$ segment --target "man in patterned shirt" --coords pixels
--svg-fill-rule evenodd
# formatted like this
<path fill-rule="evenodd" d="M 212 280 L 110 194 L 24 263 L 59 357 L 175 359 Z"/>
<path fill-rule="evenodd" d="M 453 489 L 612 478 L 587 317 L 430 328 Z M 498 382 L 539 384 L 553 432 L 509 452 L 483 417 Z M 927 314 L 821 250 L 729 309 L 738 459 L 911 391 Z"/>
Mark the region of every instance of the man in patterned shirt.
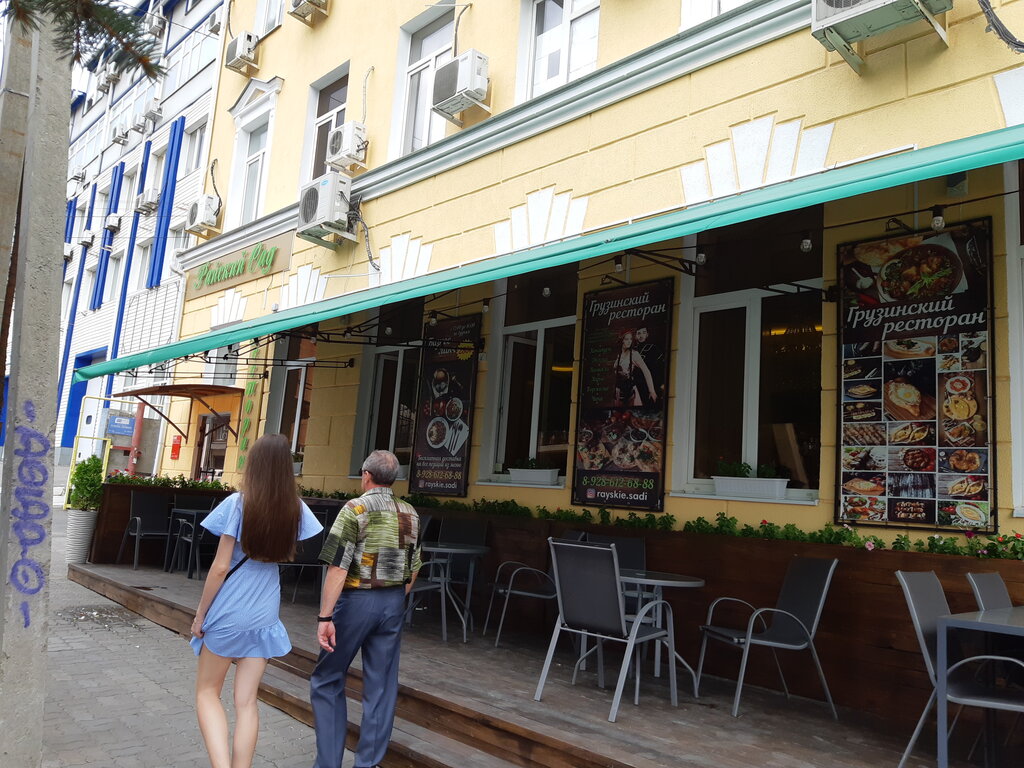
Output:
<path fill-rule="evenodd" d="M 382 762 L 390 740 L 397 697 L 400 645 L 406 594 L 411 588 L 421 564 L 418 545 L 419 517 L 414 507 L 394 497 L 391 488 L 400 467 L 396 455 L 380 449 L 369 454 L 360 471 L 363 495 L 345 503 L 325 540 L 320 559 L 329 565 L 323 587 L 317 635 L 321 651 L 310 681 L 317 749 L 315 768 L 341 768 L 347 728 L 345 684 L 349 667 L 357 651 L 362 651 L 363 693 L 360 735 L 354 763 L 355 768 L 373 768 Z"/>

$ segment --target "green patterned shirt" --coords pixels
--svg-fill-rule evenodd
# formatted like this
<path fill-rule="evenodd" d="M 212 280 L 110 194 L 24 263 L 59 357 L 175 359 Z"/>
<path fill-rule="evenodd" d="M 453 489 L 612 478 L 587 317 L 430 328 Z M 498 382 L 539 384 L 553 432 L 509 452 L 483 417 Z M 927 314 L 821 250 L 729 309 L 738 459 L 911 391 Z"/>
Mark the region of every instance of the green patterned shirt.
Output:
<path fill-rule="evenodd" d="M 350 500 L 344 505 L 325 540 L 319 560 L 347 571 L 345 588 L 369 589 L 403 585 L 421 567 L 421 555 L 418 545 L 419 517 L 414 507 L 394 497 L 391 488 L 378 487 L 367 490 L 362 496 Z"/>

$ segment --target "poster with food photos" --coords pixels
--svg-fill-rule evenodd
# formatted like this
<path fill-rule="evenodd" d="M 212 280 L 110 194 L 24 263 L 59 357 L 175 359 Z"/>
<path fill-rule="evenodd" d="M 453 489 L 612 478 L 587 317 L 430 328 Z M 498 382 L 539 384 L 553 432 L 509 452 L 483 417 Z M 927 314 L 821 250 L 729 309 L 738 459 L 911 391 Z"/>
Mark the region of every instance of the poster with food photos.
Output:
<path fill-rule="evenodd" d="M 420 372 L 419 393 L 412 462 L 409 480 L 409 491 L 438 495 L 465 496 L 467 491 L 475 383 L 477 375 L 478 347 L 481 331 L 482 315 L 446 319 L 425 327 Z"/>
<path fill-rule="evenodd" d="M 572 502 L 576 504 L 661 511 L 663 505 L 668 371 L 674 281 L 665 279 L 589 293 L 584 296 L 579 392 Z"/>
<path fill-rule="evenodd" d="M 839 383 L 837 522 L 985 531 L 996 531 L 993 402 L 994 391 L 991 302 L 991 220 L 986 218 L 951 225 L 939 233 L 932 230 L 840 245 L 838 249 L 840 366 Z"/>

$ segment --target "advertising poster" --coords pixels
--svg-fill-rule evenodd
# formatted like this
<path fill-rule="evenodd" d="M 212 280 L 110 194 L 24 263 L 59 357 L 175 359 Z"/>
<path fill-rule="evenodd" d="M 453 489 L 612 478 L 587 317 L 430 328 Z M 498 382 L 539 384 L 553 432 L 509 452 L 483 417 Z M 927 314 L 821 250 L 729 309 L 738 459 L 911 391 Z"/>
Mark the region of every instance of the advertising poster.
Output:
<path fill-rule="evenodd" d="M 840 366 L 837 521 L 992 531 L 996 530 L 993 403 L 994 391 L 991 302 L 991 219 L 981 219 L 950 226 L 940 233 L 930 231 L 842 245 L 838 249 L 840 285 Z"/>
<path fill-rule="evenodd" d="M 674 284 L 672 278 L 589 293 L 584 297 L 579 390 L 573 488 L 573 504 L 661 511 L 663 505 L 668 369 Z"/>
<path fill-rule="evenodd" d="M 434 326 L 425 326 L 417 417 L 409 484 L 410 491 L 436 495 L 466 496 L 468 482 L 470 439 L 474 406 L 474 391 L 477 374 L 477 347 L 481 332 L 481 314 L 441 320 Z"/>

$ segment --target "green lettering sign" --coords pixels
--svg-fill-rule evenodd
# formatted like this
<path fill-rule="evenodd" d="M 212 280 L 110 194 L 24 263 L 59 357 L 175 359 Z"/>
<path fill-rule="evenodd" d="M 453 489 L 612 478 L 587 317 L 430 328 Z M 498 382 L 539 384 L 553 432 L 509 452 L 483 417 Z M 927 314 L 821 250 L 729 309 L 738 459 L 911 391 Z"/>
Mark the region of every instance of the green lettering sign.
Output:
<path fill-rule="evenodd" d="M 255 245 L 251 251 L 243 251 L 241 257 L 231 261 L 221 261 L 202 265 L 193 272 L 194 278 L 192 284 L 193 290 L 199 290 L 206 286 L 210 286 L 220 282 L 244 275 L 247 271 L 256 275 L 266 275 L 272 271 L 278 251 L 276 246 L 267 248 L 262 242 Z"/>

